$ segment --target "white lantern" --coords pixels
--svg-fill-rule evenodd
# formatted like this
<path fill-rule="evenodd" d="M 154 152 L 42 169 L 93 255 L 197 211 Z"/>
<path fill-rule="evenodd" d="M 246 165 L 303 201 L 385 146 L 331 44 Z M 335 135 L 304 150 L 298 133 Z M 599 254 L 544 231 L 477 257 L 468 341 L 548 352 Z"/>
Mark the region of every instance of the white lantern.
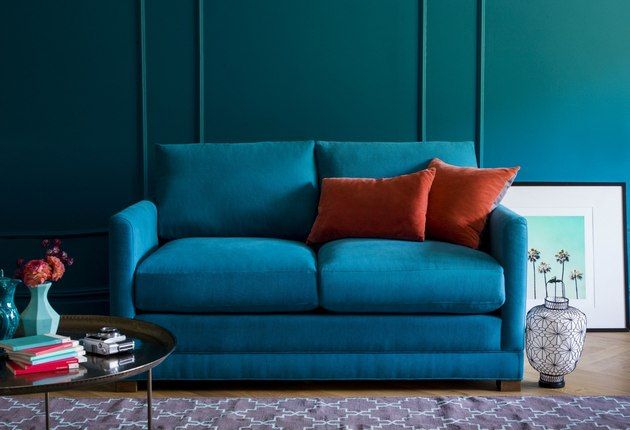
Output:
<path fill-rule="evenodd" d="M 585 314 L 576 308 L 569 306 L 568 297 L 545 297 L 545 303 L 534 307 L 527 312 L 526 323 L 526 355 L 533 368 L 540 372 L 539 386 L 547 388 L 561 388 L 565 385 L 564 376 L 574 370 L 581 356 L 587 327 L 587 322 Z M 547 283 L 562 283 L 562 291 L 565 292 L 564 283 L 560 280 L 552 278 Z"/>

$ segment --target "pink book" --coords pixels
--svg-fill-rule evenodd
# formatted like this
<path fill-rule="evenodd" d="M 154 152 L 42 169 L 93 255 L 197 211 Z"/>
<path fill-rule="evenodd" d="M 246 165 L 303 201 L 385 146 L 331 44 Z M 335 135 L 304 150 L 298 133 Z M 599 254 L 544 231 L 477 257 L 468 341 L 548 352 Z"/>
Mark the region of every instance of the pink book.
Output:
<path fill-rule="evenodd" d="M 34 373 L 57 371 L 73 369 L 78 368 L 80 359 L 75 357 L 74 358 L 64 359 L 37 365 L 27 366 L 23 368 L 14 362 L 9 360 L 6 363 L 7 368 L 15 375 L 22 375 Z"/>
<path fill-rule="evenodd" d="M 32 348 L 20 351 L 16 354 L 32 357 L 34 356 L 38 356 L 52 352 L 72 347 L 78 346 L 78 341 L 74 341 L 67 339 L 62 342 L 62 343 L 54 345 L 44 346 Z"/>

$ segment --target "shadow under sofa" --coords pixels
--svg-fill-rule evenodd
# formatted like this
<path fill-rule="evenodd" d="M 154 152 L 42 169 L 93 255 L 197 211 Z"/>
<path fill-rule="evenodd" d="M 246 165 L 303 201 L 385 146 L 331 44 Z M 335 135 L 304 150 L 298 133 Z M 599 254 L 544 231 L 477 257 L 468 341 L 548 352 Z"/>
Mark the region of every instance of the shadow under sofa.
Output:
<path fill-rule="evenodd" d="M 479 250 L 432 240 L 421 242 L 361 238 L 341 239 L 313 248 L 303 243 L 317 214 L 320 180 L 325 177 L 391 177 L 424 169 L 435 156 L 453 165 L 476 166 L 474 146 L 468 142 L 323 142 L 304 141 L 239 144 L 189 144 L 157 146 L 154 197 L 135 204 L 112 217 L 110 227 L 111 314 L 153 322 L 170 330 L 179 342 L 175 353 L 153 371 L 154 378 L 165 380 L 337 380 L 494 379 L 500 381 L 520 381 L 523 375 L 527 229 L 525 219 L 500 205 L 489 215 L 483 247 Z"/>

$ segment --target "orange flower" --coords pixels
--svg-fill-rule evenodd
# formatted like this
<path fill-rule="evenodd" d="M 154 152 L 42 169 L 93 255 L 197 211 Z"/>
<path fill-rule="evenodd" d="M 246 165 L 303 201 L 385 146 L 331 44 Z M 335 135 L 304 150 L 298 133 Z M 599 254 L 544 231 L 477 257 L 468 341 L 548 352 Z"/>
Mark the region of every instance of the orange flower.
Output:
<path fill-rule="evenodd" d="M 63 276 L 65 271 L 65 267 L 61 260 L 57 257 L 51 256 L 47 256 L 46 261 L 52 269 L 52 273 L 51 278 L 52 281 L 58 281 Z"/>
<path fill-rule="evenodd" d="M 52 268 L 46 261 L 42 260 L 31 260 L 25 264 L 22 271 L 23 281 L 28 287 L 33 287 L 43 283 L 47 281 L 51 278 L 52 272 Z"/>

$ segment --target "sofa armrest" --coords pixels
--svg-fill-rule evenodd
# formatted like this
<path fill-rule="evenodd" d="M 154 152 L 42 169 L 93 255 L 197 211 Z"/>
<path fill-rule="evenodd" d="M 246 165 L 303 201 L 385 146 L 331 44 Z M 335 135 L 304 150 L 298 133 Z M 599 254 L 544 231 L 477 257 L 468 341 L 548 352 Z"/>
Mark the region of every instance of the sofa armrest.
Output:
<path fill-rule="evenodd" d="M 109 271 L 110 293 L 110 315 L 133 318 L 135 314 L 133 286 L 134 282 L 134 276 L 138 263 L 155 249 L 158 245 L 157 226 L 157 208 L 152 202 L 144 200 L 137 203 L 116 214 L 110 219 L 109 234 Z"/>
<path fill-rule="evenodd" d="M 526 219 L 503 206 L 498 206 L 492 213 L 489 220 L 490 246 L 490 254 L 500 263 L 504 270 L 506 300 L 501 309 L 502 327 L 501 341 L 503 350 L 523 350 L 524 346 L 525 315 L 526 311 L 527 267 L 527 224 Z"/>

